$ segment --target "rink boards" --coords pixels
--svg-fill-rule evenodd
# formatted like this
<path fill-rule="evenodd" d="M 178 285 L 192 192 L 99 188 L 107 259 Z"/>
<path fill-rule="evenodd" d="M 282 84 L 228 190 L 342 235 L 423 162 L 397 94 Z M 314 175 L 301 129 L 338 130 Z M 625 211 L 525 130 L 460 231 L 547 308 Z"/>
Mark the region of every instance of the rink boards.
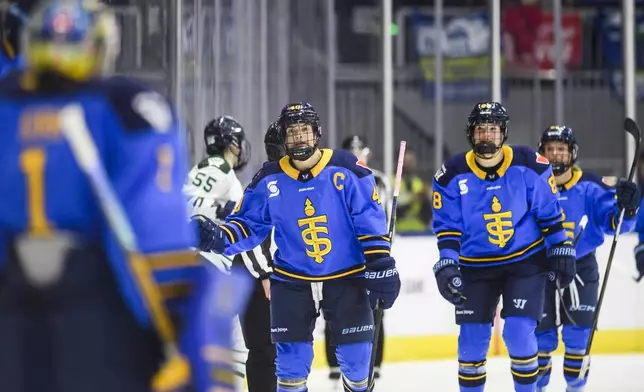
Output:
<path fill-rule="evenodd" d="M 395 307 L 385 312 L 385 326 L 387 341 L 384 358 L 388 362 L 398 362 L 455 358 L 458 328 L 454 323 L 454 309 L 439 295 L 431 269 L 438 256 L 435 236 L 399 237 L 394 240 L 393 253 L 398 265 L 403 287 Z M 637 274 L 633 253 L 638 241 L 636 234 L 627 234 L 620 237 L 615 256 L 605 299 L 593 349 L 594 353 L 644 352 L 644 281 L 638 285 L 633 279 Z M 320 317 L 315 333 L 316 366 L 324 361 L 322 321 Z M 603 246 L 598 249 L 597 254 L 602 279 L 613 237 L 607 237 Z M 496 328 L 491 345 L 490 354 L 497 355 L 506 352 L 500 336 L 500 328 Z"/>

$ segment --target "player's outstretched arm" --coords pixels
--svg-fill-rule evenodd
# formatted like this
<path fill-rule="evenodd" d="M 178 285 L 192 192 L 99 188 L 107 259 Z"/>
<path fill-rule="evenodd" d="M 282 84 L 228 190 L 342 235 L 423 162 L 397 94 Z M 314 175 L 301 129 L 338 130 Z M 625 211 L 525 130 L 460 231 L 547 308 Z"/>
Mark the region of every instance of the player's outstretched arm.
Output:
<path fill-rule="evenodd" d="M 344 189 L 354 225 L 354 230 L 363 248 L 365 262 L 365 280 L 372 308 L 376 306 L 377 300 L 381 300 L 384 310 L 392 307 L 400 291 L 401 284 L 394 258 L 390 256 L 391 240 L 387 232 L 385 212 L 381 201 L 373 174 L 367 169 L 356 165 L 344 181 Z"/>
<path fill-rule="evenodd" d="M 462 214 L 460 200 L 460 193 L 457 183 L 444 166 L 436 174 L 433 180 L 432 205 L 433 212 L 432 223 L 432 229 L 436 236 L 439 250 L 439 261 L 434 265 L 433 270 L 440 294 L 448 301 L 456 306 L 461 305 L 464 301 L 461 291 L 463 287 L 462 277 L 458 265 L 461 241 L 463 233 Z"/>
<path fill-rule="evenodd" d="M 212 222 L 204 222 L 208 219 L 201 216 L 201 249 L 205 251 L 212 251 L 230 256 L 246 251 L 250 251 L 260 245 L 271 231 L 272 225 L 267 203 L 268 197 L 266 193 L 267 186 L 264 182 L 265 174 L 262 168 L 246 189 L 242 198 L 233 213 L 226 218 L 226 223 L 218 226 L 213 226 Z"/>
<path fill-rule="evenodd" d="M 540 165 L 547 165 L 547 168 L 540 168 L 539 172 L 530 170 L 525 173 L 529 191 L 529 200 L 531 204 L 531 209 L 542 231 L 547 251 L 547 257 L 552 278 L 558 281 L 561 288 L 567 287 L 575 277 L 576 271 L 576 252 L 571 240 L 569 239 L 563 226 L 562 211 L 558 200 L 559 194 L 554 176 L 550 164 L 537 161 Z"/>
<path fill-rule="evenodd" d="M 627 180 L 612 178 L 604 178 L 602 184 L 590 184 L 591 190 L 586 196 L 592 199 L 589 202 L 593 209 L 593 219 L 595 224 L 600 226 L 605 234 L 613 235 L 615 232 L 621 209 L 624 209 L 624 221 L 621 226 L 620 233 L 626 233 L 631 231 L 635 228 L 637 214 L 641 197 L 636 184 Z M 613 186 L 606 185 L 612 181 Z"/>

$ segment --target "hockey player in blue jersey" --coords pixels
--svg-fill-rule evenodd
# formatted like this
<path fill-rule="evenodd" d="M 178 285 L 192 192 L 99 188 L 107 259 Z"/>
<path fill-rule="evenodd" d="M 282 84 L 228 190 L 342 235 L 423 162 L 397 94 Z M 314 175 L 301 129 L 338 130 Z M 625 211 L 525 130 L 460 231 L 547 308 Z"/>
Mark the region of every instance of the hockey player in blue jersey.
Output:
<path fill-rule="evenodd" d="M 638 283 L 644 276 L 644 207 L 644 197 L 641 197 L 640 208 L 636 220 L 635 232 L 637 233 L 639 241 L 638 245 L 634 248 L 634 254 L 636 262 L 636 267 L 638 271 Z M 642 151 L 638 158 L 637 182 L 640 190 L 640 194 L 644 196 L 644 151 Z"/>
<path fill-rule="evenodd" d="M 563 299 L 558 298 L 556 286 L 553 282 L 549 283 L 546 290 L 546 299 L 543 319 L 537 329 L 540 374 L 537 391 L 544 391 L 549 382 L 552 368 L 551 353 L 557 348 L 559 337 L 558 333 L 559 317 L 563 325 L 562 334 L 565 350 L 563 370 L 569 392 L 583 391 L 588 378 L 578 378 L 595 313 L 598 298 L 599 274 L 595 251 L 604 241 L 604 236 L 614 234 L 621 209 L 625 209 L 624 222 L 621 227 L 621 232 L 630 232 L 634 226 L 636 213 L 639 206 L 640 194 L 635 183 L 615 178 L 602 177 L 582 170 L 575 165 L 578 154 L 578 144 L 571 128 L 553 125 L 544 131 L 537 151 L 550 161 L 560 195 L 559 199 L 564 217 L 564 226 L 570 238 L 576 238 L 577 273 L 576 278 L 564 293 Z M 580 236 L 581 229 L 579 225 L 584 215 L 588 220 Z M 559 303 L 566 307 L 567 313 L 563 311 L 557 314 Z"/>
<path fill-rule="evenodd" d="M 548 161 L 528 147 L 503 145 L 507 139 L 509 117 L 504 106 L 495 102 L 484 102 L 475 105 L 469 116 L 465 131 L 472 150 L 448 159 L 436 174 L 433 183 L 433 230 L 437 236 L 440 258 L 433 268 L 441 295 L 456 306 L 456 323 L 460 325 L 458 348 L 459 371 L 458 376 L 461 391 L 483 391 L 486 380 L 486 359 L 490 343 L 492 323 L 500 294 L 503 298 L 502 316 L 505 320 L 503 337 L 511 359 L 511 371 L 516 391 L 535 391 L 538 371 L 536 327 L 542 316 L 546 283 L 549 270 L 565 288 L 575 277 L 575 251 L 564 230 L 555 179 Z"/>
<path fill-rule="evenodd" d="M 36 7 L 22 33 L 27 67 L 0 80 L 0 236 L 0 377 L 3 392 L 62 392 L 165 391 L 190 382 L 195 391 L 213 390 L 233 391 L 230 360 L 230 319 L 243 306 L 244 294 L 229 290 L 237 281 L 215 284 L 219 277 L 199 263 L 190 247 L 197 242 L 197 232 L 190 226 L 181 187 L 187 173 L 181 128 L 174 110 L 166 98 L 130 79 L 102 76 L 103 71 L 111 69 L 118 50 L 112 34 L 119 34 L 113 13 L 93 1 L 47 0 Z M 137 248 L 125 253 L 121 225 L 108 224 L 103 195 L 96 195 L 90 181 L 100 172 L 97 167 L 103 168 L 102 182 L 112 189 L 136 238 Z M 96 167 L 80 169 L 68 136 L 85 127 L 98 156 Z M 70 130 L 60 112 L 69 105 L 81 106 L 79 125 Z M 178 347 L 183 355 L 164 356 L 164 347 Z"/>
<path fill-rule="evenodd" d="M 400 291 L 400 282 L 394 259 L 390 255 L 390 246 L 383 209 L 371 170 L 361 165 L 353 154 L 341 150 L 319 149 L 321 129 L 318 115 L 309 103 L 295 103 L 285 106 L 279 118 L 280 135 L 288 155 L 278 161 L 265 165 L 256 175 L 246 190 L 241 203 L 224 225 L 214 228 L 210 236 L 204 234 L 202 243 L 207 248 L 230 255 L 249 250 L 260 244 L 273 228 L 278 251 L 274 255 L 274 272 L 271 278 L 271 331 L 277 350 L 278 391 L 307 391 L 307 381 L 313 358 L 313 328 L 320 309 L 331 326 L 338 359 L 343 376 L 343 383 L 345 391 L 365 391 L 373 388 L 368 385 L 369 360 L 373 336 L 373 315 L 371 309 L 380 298 L 385 309 L 392 306 Z"/>

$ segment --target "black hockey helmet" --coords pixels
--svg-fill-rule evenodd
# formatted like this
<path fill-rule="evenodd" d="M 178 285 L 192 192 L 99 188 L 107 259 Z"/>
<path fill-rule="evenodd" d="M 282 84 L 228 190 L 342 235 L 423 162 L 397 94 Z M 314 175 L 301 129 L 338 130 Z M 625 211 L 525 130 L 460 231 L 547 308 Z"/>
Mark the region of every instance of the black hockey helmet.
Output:
<path fill-rule="evenodd" d="M 225 150 L 231 146 L 236 148 L 239 152 L 236 154 L 237 158 L 237 164 L 232 168 L 235 170 L 242 170 L 250 160 L 251 148 L 250 144 L 246 138 L 243 128 L 232 116 L 223 116 L 210 121 L 206 126 L 204 130 L 204 138 L 206 146 L 206 151 L 209 156 L 220 154 L 223 155 Z"/>
<path fill-rule="evenodd" d="M 468 117 L 468 122 L 465 130 L 467 139 L 475 153 L 479 156 L 496 153 L 506 141 L 508 136 L 508 125 L 510 118 L 505 108 L 499 102 L 480 102 L 475 105 Z M 479 124 L 490 124 L 492 123 L 499 124 L 501 131 L 501 141 L 499 145 L 488 142 L 480 142 L 475 144 L 474 137 L 475 126 Z"/>
<path fill-rule="evenodd" d="M 547 143 L 555 141 L 562 142 L 567 145 L 571 156 L 569 162 L 564 162 L 549 160 L 552 167 L 553 174 L 556 176 L 560 175 L 564 173 L 577 162 L 578 150 L 579 149 L 577 141 L 571 128 L 564 125 L 565 126 L 550 125 L 542 134 L 538 147 L 538 151 L 540 154 L 545 156 L 545 148 Z"/>
<path fill-rule="evenodd" d="M 264 141 L 266 154 L 269 161 L 276 161 L 280 159 L 286 155 L 286 151 L 280 137 L 280 131 L 279 126 L 277 122 L 272 122 L 269 127 L 265 135 Z"/>
<path fill-rule="evenodd" d="M 319 116 L 310 103 L 304 102 L 287 104 L 282 110 L 278 120 L 278 124 L 280 128 L 280 137 L 281 141 L 284 146 L 287 153 L 293 160 L 305 160 L 312 156 L 316 150 L 322 135 Z M 315 139 L 313 145 L 309 143 L 305 145 L 300 145 L 289 149 L 287 143 L 287 132 L 288 128 L 297 124 L 309 125 L 312 127 Z"/>

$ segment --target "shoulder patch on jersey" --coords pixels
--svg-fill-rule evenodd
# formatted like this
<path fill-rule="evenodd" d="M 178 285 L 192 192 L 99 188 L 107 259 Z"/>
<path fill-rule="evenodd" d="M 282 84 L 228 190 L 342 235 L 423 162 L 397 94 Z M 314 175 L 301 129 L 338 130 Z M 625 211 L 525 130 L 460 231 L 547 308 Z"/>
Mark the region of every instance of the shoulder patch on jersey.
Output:
<path fill-rule="evenodd" d="M 112 77 L 105 81 L 109 99 L 114 112 L 121 122 L 126 132 L 147 132 L 151 131 L 161 133 L 169 132 L 172 128 L 175 118 L 171 105 L 166 97 L 135 80 L 123 77 Z"/>
<path fill-rule="evenodd" d="M 511 166 L 521 166 L 530 169 L 540 175 L 546 171 L 550 166 L 549 160 L 539 154 L 532 148 L 525 146 L 512 146 L 513 158 Z"/>
<path fill-rule="evenodd" d="M 443 187 L 446 187 L 451 181 L 455 177 L 460 174 L 464 174 L 470 171 L 469 167 L 466 161 L 466 153 L 460 153 L 450 158 L 442 164 L 440 169 L 436 173 L 434 176 L 434 180 Z"/>
<path fill-rule="evenodd" d="M 537 162 L 546 165 L 550 164 L 549 160 L 545 157 L 541 155 L 537 152 L 535 152 L 536 156 L 537 156 L 536 161 Z"/>
<path fill-rule="evenodd" d="M 341 167 L 349 170 L 354 173 L 357 177 L 361 178 L 372 174 L 372 171 L 361 161 L 354 155 L 350 152 L 343 150 L 333 150 L 333 154 L 327 166 L 332 166 Z"/>
<path fill-rule="evenodd" d="M 583 171 L 582 175 L 579 182 L 588 182 L 596 184 L 602 188 L 607 190 L 613 188 L 617 185 L 618 179 L 617 177 L 613 177 L 611 176 L 607 177 L 603 177 L 597 174 L 587 171 Z"/>
<path fill-rule="evenodd" d="M 618 178 L 615 176 L 605 176 L 604 178 L 603 176 L 601 182 L 610 187 L 614 187 L 616 186 L 618 182 Z"/>

